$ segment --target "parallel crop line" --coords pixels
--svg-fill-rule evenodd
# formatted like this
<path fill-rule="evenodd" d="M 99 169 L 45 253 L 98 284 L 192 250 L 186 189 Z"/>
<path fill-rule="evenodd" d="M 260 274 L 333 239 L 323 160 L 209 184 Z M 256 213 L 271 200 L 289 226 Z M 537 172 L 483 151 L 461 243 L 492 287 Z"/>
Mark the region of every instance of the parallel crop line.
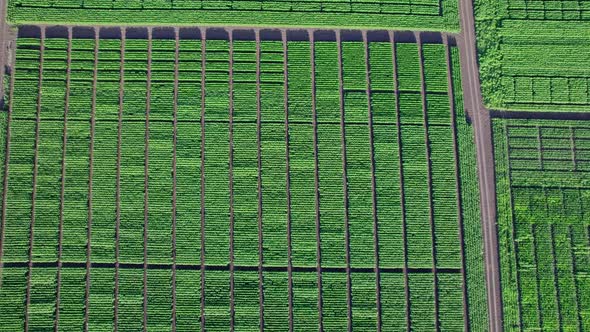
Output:
<path fill-rule="evenodd" d="M 31 302 L 31 283 L 34 236 L 35 215 L 36 209 L 35 203 L 37 191 L 37 179 L 38 173 L 39 151 L 40 123 L 40 118 L 42 98 L 43 75 L 45 42 L 45 27 L 41 28 L 40 47 L 39 73 L 36 122 L 35 137 L 33 178 L 32 183 L 32 196 L 31 200 L 32 204 L 30 226 L 30 234 L 28 256 L 29 254 L 29 264 L 27 278 L 26 295 L 25 318 L 24 327 L 25 331 L 29 331 L 29 321 L 30 315 L 29 311 Z"/>
<path fill-rule="evenodd" d="M 394 82 L 395 101 L 397 136 L 399 170 L 400 195 L 400 199 L 402 222 L 403 255 L 404 286 L 406 326 L 407 331 L 411 331 L 411 320 L 409 284 L 408 269 L 408 252 L 407 235 L 405 199 L 404 178 L 402 152 L 401 121 L 400 115 L 399 90 L 399 84 L 396 47 L 396 42 L 394 33 L 390 31 L 389 34 L 392 50 L 392 66 Z"/>
<path fill-rule="evenodd" d="M 178 113 L 179 67 L 179 51 L 180 45 L 179 32 L 178 28 L 174 28 L 175 40 L 174 76 L 173 117 L 173 143 L 172 178 L 173 184 L 172 193 L 172 265 L 172 279 L 171 283 L 172 293 L 172 331 L 176 331 L 177 318 L 176 314 L 177 310 L 176 279 L 176 263 L 177 249 L 176 245 L 177 223 L 177 151 L 178 129 Z"/>
<path fill-rule="evenodd" d="M 374 254 L 375 258 L 375 280 L 377 320 L 377 332 L 381 332 L 382 328 L 381 278 L 379 268 L 380 264 L 379 245 L 379 231 L 377 209 L 378 211 L 377 200 L 376 179 L 374 143 L 374 139 L 372 105 L 371 82 L 370 75 L 371 69 L 368 43 L 367 38 L 367 32 L 363 31 L 364 54 L 366 66 L 365 68 L 366 90 L 368 110 L 368 121 L 371 170 L 371 183 L 372 203 L 373 225 Z"/>
<path fill-rule="evenodd" d="M 61 272 L 62 262 L 63 240 L 63 230 L 65 198 L 66 159 L 67 135 L 67 120 L 69 108 L 71 65 L 72 35 L 72 30 L 71 26 L 68 30 L 68 36 L 67 57 L 65 106 L 64 111 L 62 146 L 61 175 L 60 202 L 59 213 L 58 246 L 58 256 L 57 279 L 56 301 L 55 312 L 54 327 L 55 331 L 59 331 L 60 306 L 61 288 Z"/>
<path fill-rule="evenodd" d="M 534 260 L 535 280 L 535 286 L 537 302 L 537 313 L 539 321 L 539 328 L 541 329 L 544 323 L 543 310 L 540 287 L 539 268 L 539 263 L 537 246 L 538 244 L 536 234 L 537 229 L 536 224 L 531 224 L 529 231 L 531 235 L 532 239 L 532 252 Z M 543 190 L 545 195 L 546 196 L 545 190 Z"/>
<path fill-rule="evenodd" d="M 440 331 L 439 297 L 438 291 L 437 269 L 436 232 L 434 218 L 433 193 L 432 161 L 431 160 L 432 155 L 429 141 L 428 118 L 425 78 L 424 62 L 423 47 L 423 43 L 421 39 L 421 33 L 416 33 L 416 37 L 419 56 L 420 70 L 421 84 L 422 106 L 425 136 L 424 136 L 426 151 L 426 158 L 428 166 L 427 170 L 428 186 L 429 218 L 431 232 L 433 271 L 434 303 L 435 327 L 436 332 Z"/>
<path fill-rule="evenodd" d="M 453 142 L 453 149 L 455 173 L 457 204 L 457 216 L 459 233 L 458 240 L 460 245 L 461 271 L 463 281 L 462 286 L 463 306 L 464 326 L 466 331 L 471 331 L 469 316 L 469 305 L 467 283 L 466 258 L 465 251 L 464 223 L 463 216 L 463 200 L 461 186 L 460 161 L 457 125 L 457 110 L 456 110 L 454 86 L 452 74 L 453 66 L 451 59 L 451 51 L 448 40 L 448 34 L 443 35 L 443 43 L 445 47 L 445 56 L 447 68 L 447 73 L 448 95 L 450 104 L 451 122 L 451 126 Z"/>
<path fill-rule="evenodd" d="M 206 40 L 205 31 L 201 31 L 201 36 L 201 152 L 200 150 L 201 158 L 201 181 L 200 204 L 201 202 L 200 210 L 201 226 L 200 232 L 201 250 L 200 254 L 201 272 L 201 285 L 200 318 L 200 330 L 205 332 L 205 206 L 204 202 L 205 198 L 205 175 L 204 171 L 205 163 L 205 87 L 206 57 L 206 51 L 205 44 Z"/>
<path fill-rule="evenodd" d="M 561 303 L 561 296 L 559 284 L 559 276 L 557 268 L 557 262 L 555 242 L 555 224 L 550 224 L 550 229 L 551 251 L 553 260 L 552 261 L 552 270 L 554 277 L 554 286 L 556 294 L 556 303 L 559 325 L 559 329 L 563 331 L 563 321 Z M 562 195 L 565 193 L 561 190 Z"/>
<path fill-rule="evenodd" d="M 235 331 L 235 293 L 234 252 L 234 232 L 235 228 L 234 207 L 234 174 L 233 170 L 234 156 L 233 118 L 234 112 L 234 90 L 233 86 L 234 80 L 233 73 L 234 75 L 234 59 L 233 61 L 234 54 L 233 31 L 229 30 L 229 35 L 229 188 L 230 228 L 229 232 L 230 240 L 229 246 L 230 276 L 230 331 Z"/>
<path fill-rule="evenodd" d="M 314 30 L 308 30 L 309 41 L 310 45 L 310 53 L 312 96 L 311 104 L 312 108 L 313 143 L 314 153 L 314 183 L 315 189 L 314 193 L 315 203 L 315 220 L 316 242 L 317 266 L 316 264 L 318 291 L 318 312 L 319 330 L 324 331 L 323 322 L 323 289 L 321 245 L 320 211 L 319 175 L 318 142 L 317 114 L 316 103 L 316 81 L 315 77 L 316 73 L 315 58 L 315 51 Z"/>
<path fill-rule="evenodd" d="M 341 35 L 339 31 L 336 35 L 336 39 L 338 51 L 338 63 L 339 67 L 338 71 L 339 83 L 339 96 L 340 118 L 341 138 L 342 160 L 343 185 L 344 201 L 345 213 L 344 217 L 345 229 L 346 265 L 347 271 L 347 305 L 348 327 L 348 331 L 352 332 L 352 283 L 350 269 L 350 241 L 349 218 L 349 199 L 347 181 L 347 165 L 346 142 L 345 114 L 344 103 L 343 74 L 342 48 Z"/>
<path fill-rule="evenodd" d="M 578 326 L 577 331 L 582 331 L 582 320 L 580 302 L 580 296 L 581 296 L 578 283 L 575 277 L 574 277 L 573 282 L 575 291 L 576 309 L 577 320 Z M 575 253 L 573 249 L 574 248 L 573 237 L 573 229 L 572 225 L 568 225 L 568 229 L 570 244 L 570 248 L 573 248 L 570 251 L 570 255 L 572 262 L 571 276 L 574 276 L 577 270 L 577 261 Z M 578 199 L 580 199 L 582 194 L 578 190 Z"/>

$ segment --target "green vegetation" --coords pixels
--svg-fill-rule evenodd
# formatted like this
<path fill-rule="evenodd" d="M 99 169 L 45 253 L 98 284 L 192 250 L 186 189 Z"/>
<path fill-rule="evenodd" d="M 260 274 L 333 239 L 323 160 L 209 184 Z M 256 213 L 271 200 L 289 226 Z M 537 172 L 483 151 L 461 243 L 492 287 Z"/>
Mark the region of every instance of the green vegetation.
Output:
<path fill-rule="evenodd" d="M 232 321 L 238 330 L 253 330 L 263 323 L 267 330 L 282 330 L 290 318 L 289 295 L 292 290 L 294 329 L 316 330 L 320 323 L 318 304 L 322 298 L 322 323 L 326 330 L 346 330 L 349 318 L 355 330 L 374 330 L 380 314 L 384 330 L 405 329 L 408 322 L 416 330 L 431 329 L 437 324 L 446 330 L 461 330 L 468 321 L 472 330 L 485 330 L 487 321 L 473 133 L 463 110 L 457 47 L 435 44 L 343 41 L 340 48 L 336 42 L 277 41 L 217 40 L 178 40 L 153 39 L 100 39 L 97 46 L 92 39 L 72 39 L 68 70 L 68 39 L 19 38 L 10 131 L 6 219 L 0 311 L 8 328 L 22 326 L 27 311 L 31 328 L 52 328 L 57 310 L 56 295 L 59 288 L 59 329 L 81 329 L 87 320 L 89 329 L 112 330 L 115 323 L 122 330 L 139 330 L 144 324 L 156 330 L 169 330 L 172 318 L 179 329 L 199 329 L 203 299 L 205 327 L 209 330 L 226 330 Z M 25 290 L 30 280 L 32 294 L 28 304 Z M 4 131 L 9 113 L 0 113 Z M 61 246 L 63 267 L 56 264 Z M 26 265 L 31 258 L 35 265 L 30 272 Z M 293 265 L 290 289 L 288 266 Z M 381 299 L 381 313 L 377 311 L 377 297 Z M 316 267 L 319 263 L 324 270 L 319 276 Z M 62 183 L 64 187 L 63 210 L 61 206 Z"/>
<path fill-rule="evenodd" d="M 590 60 L 590 21 L 590 8 L 587 1 L 549 0 L 536 1 L 528 0 L 499 0 L 495 1 L 477 0 L 475 4 L 476 27 L 481 79 L 484 102 L 488 107 L 513 110 L 566 111 L 588 111 L 590 107 L 590 73 L 587 64 Z"/>
<path fill-rule="evenodd" d="M 590 199 L 590 184 L 587 172 L 590 168 L 590 159 L 588 153 L 590 146 L 590 126 L 582 121 L 522 120 L 508 120 L 498 119 L 493 121 L 496 157 L 499 242 L 501 258 L 501 276 L 506 330 L 524 329 L 529 330 L 588 330 L 590 326 L 590 301 L 587 290 L 590 285 L 589 237 L 588 206 Z"/>
<path fill-rule="evenodd" d="M 155 1 L 133 0 L 116 0 L 110 1 L 88 0 L 10 0 L 8 6 L 8 21 L 17 24 L 61 24 L 74 22 L 78 24 L 165 25 L 272 26 L 373 28 L 396 28 L 414 30 L 459 31 L 458 2 L 451 0 L 364 1 L 288 0 L 269 1 L 265 0 L 244 1 L 222 0 L 208 0 L 204 1 L 190 0 L 161 0 Z"/>

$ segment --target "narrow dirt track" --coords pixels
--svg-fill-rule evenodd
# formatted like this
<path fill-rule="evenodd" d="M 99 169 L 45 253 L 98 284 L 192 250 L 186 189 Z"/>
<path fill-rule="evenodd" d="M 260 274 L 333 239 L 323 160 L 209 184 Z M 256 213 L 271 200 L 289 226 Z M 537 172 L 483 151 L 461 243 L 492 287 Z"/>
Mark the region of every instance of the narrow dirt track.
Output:
<path fill-rule="evenodd" d="M 473 5 L 472 0 L 460 0 L 460 13 L 462 34 L 458 41 L 460 43 L 461 61 L 465 107 L 473 121 L 477 151 L 477 161 L 479 177 L 479 184 L 481 199 L 481 209 L 484 243 L 484 256 L 486 279 L 486 286 L 488 302 L 489 326 L 490 331 L 503 331 L 502 316 L 502 308 L 499 259 L 496 222 L 496 196 L 493 151 L 490 112 L 484 107 L 481 93 L 478 69 L 476 45 L 475 24 Z"/>

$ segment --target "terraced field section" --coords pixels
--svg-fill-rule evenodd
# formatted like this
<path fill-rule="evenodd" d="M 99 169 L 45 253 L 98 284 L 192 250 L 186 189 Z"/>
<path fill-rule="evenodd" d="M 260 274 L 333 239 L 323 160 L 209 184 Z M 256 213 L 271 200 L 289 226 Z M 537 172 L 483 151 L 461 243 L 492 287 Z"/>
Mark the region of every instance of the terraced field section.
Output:
<path fill-rule="evenodd" d="M 0 291 L 2 326 L 8 330 L 39 329 L 141 330 L 143 326 L 156 330 L 259 330 L 259 325 L 270 331 L 299 330 L 357 331 L 436 330 L 444 331 L 483 330 L 488 326 L 473 131 L 463 111 L 457 47 L 443 35 L 437 43 L 416 41 L 395 42 L 398 35 L 324 32 L 309 35 L 291 31 L 200 31 L 187 29 L 123 30 L 101 29 L 99 34 L 83 28 L 64 31 L 51 27 L 39 37 L 21 35 L 18 39 L 10 113 L 1 113 L 7 138 L 2 213 L 2 284 Z"/>
<path fill-rule="evenodd" d="M 173 25 L 206 25 L 277 26 L 310 27 L 389 28 L 414 30 L 459 31 L 458 0 L 222 0 L 159 0 L 155 1 L 133 0 L 113 0 L 109 1 L 89 0 L 8 0 L 8 21 L 17 24 L 48 24 L 66 24 Z"/>
<path fill-rule="evenodd" d="M 475 13 L 483 96 L 486 106 L 493 108 L 505 108 L 510 110 L 551 111 L 571 112 L 576 111 L 590 111 L 590 70 L 588 66 L 590 59 L 590 1 L 552 0 L 500 0 L 496 1 L 476 0 L 475 5 Z"/>
<path fill-rule="evenodd" d="M 544 330 L 585 331 L 590 329 L 590 203 L 590 125 L 587 121 L 494 119 L 493 123 L 496 159 L 498 201 L 498 219 L 505 330 Z"/>

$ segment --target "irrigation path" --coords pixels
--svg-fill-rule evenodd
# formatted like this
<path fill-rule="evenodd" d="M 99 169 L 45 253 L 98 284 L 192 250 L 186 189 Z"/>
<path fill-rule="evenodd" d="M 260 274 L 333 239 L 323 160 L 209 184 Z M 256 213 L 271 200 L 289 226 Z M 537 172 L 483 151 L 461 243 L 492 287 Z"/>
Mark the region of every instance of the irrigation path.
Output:
<path fill-rule="evenodd" d="M 462 33 L 460 52 L 461 66 L 463 70 L 463 81 L 465 106 L 473 120 L 477 150 L 477 162 L 479 174 L 479 184 L 481 199 L 481 205 L 482 225 L 484 241 L 484 257 L 486 277 L 486 286 L 488 302 L 489 324 L 489 331 L 502 331 L 502 307 L 500 281 L 499 258 L 496 223 L 496 194 L 490 113 L 483 105 L 479 78 L 476 47 L 475 24 L 473 5 L 472 0 L 460 0 L 460 14 Z"/>

